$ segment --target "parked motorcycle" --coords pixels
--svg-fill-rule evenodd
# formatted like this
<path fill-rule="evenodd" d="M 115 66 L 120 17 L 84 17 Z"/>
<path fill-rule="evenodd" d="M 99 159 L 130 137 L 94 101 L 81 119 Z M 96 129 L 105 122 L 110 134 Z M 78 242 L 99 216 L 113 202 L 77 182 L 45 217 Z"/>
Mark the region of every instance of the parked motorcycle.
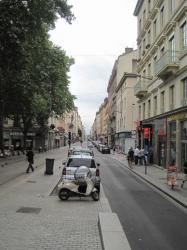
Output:
<path fill-rule="evenodd" d="M 85 166 L 79 166 L 75 172 L 73 180 L 66 179 L 62 179 L 60 183 L 59 183 L 57 187 L 58 189 L 58 194 L 59 198 L 63 201 L 68 199 L 71 196 L 75 196 L 84 197 L 91 196 L 94 201 L 98 201 L 99 199 L 99 194 L 98 190 L 94 187 L 94 177 L 92 177 L 92 174 L 89 168 Z"/>

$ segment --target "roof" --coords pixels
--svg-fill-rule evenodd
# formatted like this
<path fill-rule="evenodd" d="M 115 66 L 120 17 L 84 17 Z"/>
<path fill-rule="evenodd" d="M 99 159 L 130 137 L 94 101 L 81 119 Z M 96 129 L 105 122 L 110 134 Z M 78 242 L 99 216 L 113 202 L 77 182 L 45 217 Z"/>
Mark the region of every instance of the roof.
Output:
<path fill-rule="evenodd" d="M 83 155 L 79 154 L 81 155 L 73 155 L 69 156 L 69 158 L 80 159 L 92 159 L 94 158 L 90 155 Z"/>
<path fill-rule="evenodd" d="M 133 16 L 138 16 L 138 14 L 142 5 L 144 0 L 138 0 L 138 2 L 137 3 L 133 14 L 135 15 Z"/>

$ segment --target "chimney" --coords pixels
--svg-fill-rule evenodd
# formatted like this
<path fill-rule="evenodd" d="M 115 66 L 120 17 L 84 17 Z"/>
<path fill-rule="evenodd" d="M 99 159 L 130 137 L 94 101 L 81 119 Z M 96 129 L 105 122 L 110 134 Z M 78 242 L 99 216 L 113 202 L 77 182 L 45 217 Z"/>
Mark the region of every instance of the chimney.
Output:
<path fill-rule="evenodd" d="M 126 47 L 125 49 L 125 53 L 129 53 L 133 51 L 133 48 L 130 48 Z"/>

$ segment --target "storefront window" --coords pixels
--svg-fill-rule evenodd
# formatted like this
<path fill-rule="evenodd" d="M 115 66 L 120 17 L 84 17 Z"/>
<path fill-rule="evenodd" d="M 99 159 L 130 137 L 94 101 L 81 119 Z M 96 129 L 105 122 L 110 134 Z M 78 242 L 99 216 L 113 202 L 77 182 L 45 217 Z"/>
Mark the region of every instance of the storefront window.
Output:
<path fill-rule="evenodd" d="M 176 162 L 176 122 L 174 121 L 175 122 L 171 122 L 170 125 L 170 162 L 174 162 L 172 161 Z"/>
<path fill-rule="evenodd" d="M 181 140 L 187 140 L 187 121 L 183 121 L 185 122 L 182 122 L 181 133 L 182 131 Z"/>
<path fill-rule="evenodd" d="M 181 127 L 181 140 L 182 144 L 181 157 L 181 165 L 182 167 L 187 160 L 187 121 L 183 121 L 185 122 L 182 122 Z"/>

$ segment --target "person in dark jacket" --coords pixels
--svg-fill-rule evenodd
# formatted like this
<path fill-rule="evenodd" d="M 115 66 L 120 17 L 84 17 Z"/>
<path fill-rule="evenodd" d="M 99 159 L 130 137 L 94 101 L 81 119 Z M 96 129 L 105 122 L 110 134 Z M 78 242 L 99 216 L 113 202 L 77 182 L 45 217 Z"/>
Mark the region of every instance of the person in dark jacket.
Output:
<path fill-rule="evenodd" d="M 182 189 L 184 185 L 184 184 L 187 180 L 187 161 L 186 161 L 183 166 L 184 176 L 183 175 L 183 180 L 181 186 Z"/>
<path fill-rule="evenodd" d="M 131 147 L 128 152 L 127 158 L 128 160 L 129 167 L 132 168 L 132 163 L 134 159 L 134 151 L 132 147 Z"/>
<path fill-rule="evenodd" d="M 27 155 L 27 159 L 29 163 L 28 167 L 26 171 L 26 173 L 29 173 L 30 168 L 31 169 L 33 173 L 34 169 L 34 168 L 32 164 L 34 163 L 34 151 L 33 153 L 32 148 L 30 148 L 27 152 L 26 157 Z"/>

